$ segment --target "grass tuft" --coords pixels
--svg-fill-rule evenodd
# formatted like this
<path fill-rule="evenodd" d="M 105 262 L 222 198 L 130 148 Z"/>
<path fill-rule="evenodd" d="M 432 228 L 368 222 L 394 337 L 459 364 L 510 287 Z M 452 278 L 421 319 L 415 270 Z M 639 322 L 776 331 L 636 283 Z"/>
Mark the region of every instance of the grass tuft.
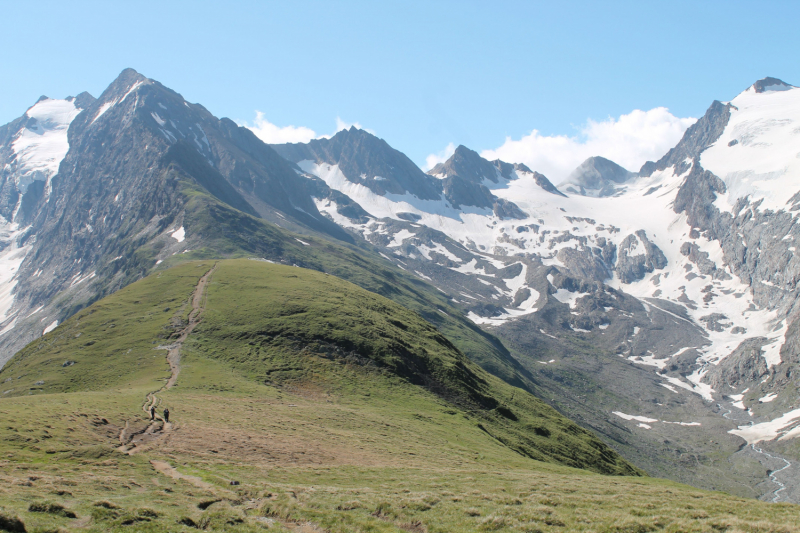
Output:
<path fill-rule="evenodd" d="M 28 511 L 34 513 L 43 513 L 72 519 L 77 518 L 77 515 L 60 504 L 51 502 L 44 501 L 42 502 L 34 502 L 29 505 Z"/>
<path fill-rule="evenodd" d="M 27 531 L 23 522 L 19 517 L 13 516 L 1 511 L 0 512 L 0 531 L 11 533 L 26 533 Z"/>

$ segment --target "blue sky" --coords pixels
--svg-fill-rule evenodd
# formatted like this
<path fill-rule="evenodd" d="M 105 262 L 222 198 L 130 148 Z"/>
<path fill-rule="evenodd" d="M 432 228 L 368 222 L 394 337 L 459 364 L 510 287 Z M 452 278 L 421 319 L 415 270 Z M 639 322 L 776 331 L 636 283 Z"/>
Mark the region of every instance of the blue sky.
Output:
<path fill-rule="evenodd" d="M 445 155 L 448 144 L 463 144 L 482 152 L 525 160 L 524 150 L 548 150 L 549 143 L 536 145 L 536 139 L 557 139 L 578 146 L 629 118 L 627 137 L 650 139 L 654 154 L 691 122 L 678 119 L 701 116 L 713 99 L 729 100 L 757 79 L 770 75 L 800 85 L 800 32 L 795 31 L 800 14 L 800 2 L 677 1 L 585 2 L 385 2 L 85 2 L 2 2 L 0 124 L 16 118 L 42 94 L 60 98 L 86 90 L 97 96 L 125 67 L 132 67 L 206 107 L 213 113 L 255 126 L 257 110 L 271 125 L 304 127 L 318 135 L 334 133 L 337 123 L 356 123 L 375 132 L 423 167 L 430 153 Z M 641 147 L 622 152 L 597 144 L 630 167 L 646 154 Z M 634 110 L 648 111 L 662 107 L 670 111 L 632 116 Z M 636 128 L 662 128 L 663 134 L 640 133 Z M 512 144 L 527 137 L 533 145 Z"/>

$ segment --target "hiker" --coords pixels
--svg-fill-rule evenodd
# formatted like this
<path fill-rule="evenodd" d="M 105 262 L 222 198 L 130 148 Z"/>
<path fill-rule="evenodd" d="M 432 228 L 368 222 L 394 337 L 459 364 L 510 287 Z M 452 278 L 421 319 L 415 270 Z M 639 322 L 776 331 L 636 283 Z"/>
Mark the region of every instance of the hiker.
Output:
<path fill-rule="evenodd" d="M 169 409 L 167 408 L 165 408 L 163 414 L 165 423 L 168 423 L 169 421 Z"/>
<path fill-rule="evenodd" d="M 155 405 L 152 405 L 150 409 L 151 420 L 154 420 L 155 418 L 155 414 L 156 408 L 155 410 Z"/>

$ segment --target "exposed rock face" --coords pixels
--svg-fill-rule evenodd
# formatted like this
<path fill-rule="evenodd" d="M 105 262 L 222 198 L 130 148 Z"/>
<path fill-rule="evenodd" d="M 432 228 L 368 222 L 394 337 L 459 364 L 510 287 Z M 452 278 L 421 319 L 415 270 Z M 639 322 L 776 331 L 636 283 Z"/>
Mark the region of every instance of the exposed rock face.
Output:
<path fill-rule="evenodd" d="M 352 127 L 348 130 L 342 130 L 329 139 L 315 139 L 306 144 L 294 143 L 272 146 L 281 156 L 295 163 L 305 160 L 310 160 L 331 165 L 337 165 L 349 181 L 363 185 L 379 195 L 392 194 L 402 195 L 408 193 L 422 200 L 439 200 L 442 190 L 404 154 L 394 149 L 383 140 L 363 130 Z"/>
<path fill-rule="evenodd" d="M 704 275 L 710 276 L 714 279 L 725 280 L 731 278 L 724 270 L 717 268 L 717 264 L 710 260 L 708 252 L 702 251 L 696 243 L 690 242 L 684 242 L 680 250 L 681 254 L 687 257 L 693 263 L 697 266 L 699 271 Z"/>
<path fill-rule="evenodd" d="M 319 213 L 307 190 L 312 186 L 327 188 L 298 175 L 286 161 L 247 130 L 226 119 L 219 120 L 201 106 L 185 102 L 180 95 L 130 69 L 123 72 L 96 101 L 87 95 L 74 101 L 87 106 L 72 120 L 68 130 L 69 149 L 54 176 L 31 181 L 20 203 L 25 214 L 18 220 L 31 223 L 14 244 L 27 253 L 15 277 L 25 281 L 16 285 L 13 308 L 3 326 L 16 326 L 0 338 L 0 361 L 4 362 L 19 348 L 42 333 L 41 321 L 63 320 L 82 307 L 148 273 L 159 262 L 187 249 L 200 238 L 188 224 L 179 237 L 171 236 L 184 225 L 186 195 L 182 192 L 187 187 L 205 191 L 223 203 L 250 215 L 269 218 L 280 212 L 289 225 L 311 228 L 351 242 L 352 237 Z M 26 204 L 33 190 L 37 195 Z M 7 192 L 12 182 L 5 182 Z"/>
<path fill-rule="evenodd" d="M 701 119 L 687 129 L 678 145 L 670 150 L 657 162 L 648 161 L 640 168 L 639 176 L 650 176 L 654 172 L 663 170 L 674 165 L 676 174 L 682 174 L 690 167 L 686 160 L 691 161 L 698 157 L 700 153 L 716 141 L 722 133 L 730 118 L 730 110 L 731 104 L 724 104 L 718 101 L 714 101 Z"/>
<path fill-rule="evenodd" d="M 514 164 L 507 163 L 500 160 L 489 161 L 483 158 L 476 152 L 460 144 L 455 150 L 453 155 L 444 163 L 439 163 L 430 170 L 428 174 L 444 179 L 457 176 L 476 183 L 482 183 L 486 180 L 495 184 L 500 184 L 502 179 L 509 180 L 518 179 L 520 173 L 532 174 L 534 180 L 539 187 L 546 191 L 560 196 L 564 196 L 543 174 L 533 171 L 523 164 L 518 163 Z"/>
<path fill-rule="evenodd" d="M 754 83 L 752 87 L 756 93 L 761 93 L 772 90 L 785 90 L 794 86 L 786 83 L 779 79 L 771 77 L 766 77 Z"/>
<path fill-rule="evenodd" d="M 627 283 L 642 279 L 646 273 L 650 273 L 657 269 L 661 269 L 667 266 L 666 258 L 661 250 L 647 238 L 646 233 L 642 230 L 638 230 L 635 234 L 629 235 L 623 240 L 618 249 L 618 257 L 615 269 L 622 282 Z"/>
<path fill-rule="evenodd" d="M 69 97 L 64 100 L 52 100 L 43 96 L 20 118 L 0 127 L 0 216 L 9 221 L 14 221 L 25 225 L 29 223 L 38 204 L 49 191 L 51 178 L 58 172 L 58 167 L 68 148 L 67 131 L 70 124 L 79 113 L 94 102 L 94 98 L 85 92 L 75 97 Z"/>
<path fill-rule="evenodd" d="M 753 338 L 743 342 L 729 355 L 717 365 L 713 366 L 702 380 L 721 393 L 729 393 L 733 391 L 740 391 L 763 379 L 768 373 L 766 362 L 762 355 L 761 347 L 768 341 L 764 338 Z"/>
<path fill-rule="evenodd" d="M 448 160 L 433 167 L 427 174 L 444 178 L 454 176 L 459 176 L 467 180 L 477 183 L 483 183 L 485 179 L 497 184 L 500 178 L 512 179 L 513 165 L 499 161 L 490 162 L 482 157 L 476 152 L 460 144 Z"/>
<path fill-rule="evenodd" d="M 546 191 L 559 196 L 565 197 L 567 196 L 557 189 L 543 174 L 534 171 L 532 172 L 534 180 L 539 187 Z M 515 170 L 527 172 L 531 172 L 525 165 L 519 164 L 515 166 Z"/>
<path fill-rule="evenodd" d="M 487 187 L 481 184 L 465 179 L 457 175 L 441 179 L 442 194 L 452 207 L 457 209 L 470 206 L 490 209 L 501 219 L 526 218 L 525 214 L 514 204 L 506 200 L 495 197 Z"/>
<path fill-rule="evenodd" d="M 557 255 L 558 260 L 566 266 L 570 272 L 579 277 L 595 281 L 602 282 L 607 280 L 612 277 L 613 273 L 608 263 L 603 256 L 602 249 L 598 248 L 591 248 L 587 247 L 582 249 L 568 248 L 562 248 Z"/>
<path fill-rule="evenodd" d="M 629 171 L 614 162 L 602 157 L 596 156 L 587 159 L 569 175 L 562 186 L 566 191 L 587 196 L 595 196 L 600 197 L 611 196 L 617 193 L 620 185 L 635 178 L 637 174 Z"/>

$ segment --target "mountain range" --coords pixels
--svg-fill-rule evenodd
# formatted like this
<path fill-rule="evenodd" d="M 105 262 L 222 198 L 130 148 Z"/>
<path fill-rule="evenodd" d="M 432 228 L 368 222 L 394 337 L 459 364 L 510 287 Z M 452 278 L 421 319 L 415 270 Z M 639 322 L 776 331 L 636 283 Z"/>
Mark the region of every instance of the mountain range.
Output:
<path fill-rule="evenodd" d="M 653 475 L 771 501 L 800 502 L 800 476 L 797 472 L 800 401 L 797 396 L 800 334 L 795 286 L 800 276 L 795 240 L 800 238 L 796 212 L 800 207 L 800 90 L 775 78 L 761 79 L 728 102 L 715 101 L 669 153 L 633 172 L 597 155 L 584 162 L 563 183 L 553 184 L 546 176 L 517 162 L 489 161 L 465 146 L 426 173 L 384 140 L 354 127 L 308 143 L 266 145 L 245 127 L 211 113 L 155 81 L 128 68 L 97 99 L 86 93 L 60 100 L 43 97 L 16 120 L 0 128 L 0 240 L 0 365 L 86 308 L 138 280 L 187 261 L 223 258 L 255 258 L 330 273 L 403 305 L 443 332 L 464 355 L 487 371 L 540 398 L 596 435 L 636 466 Z M 48 388 L 8 377 L 2 394 L 45 393 Z"/>

